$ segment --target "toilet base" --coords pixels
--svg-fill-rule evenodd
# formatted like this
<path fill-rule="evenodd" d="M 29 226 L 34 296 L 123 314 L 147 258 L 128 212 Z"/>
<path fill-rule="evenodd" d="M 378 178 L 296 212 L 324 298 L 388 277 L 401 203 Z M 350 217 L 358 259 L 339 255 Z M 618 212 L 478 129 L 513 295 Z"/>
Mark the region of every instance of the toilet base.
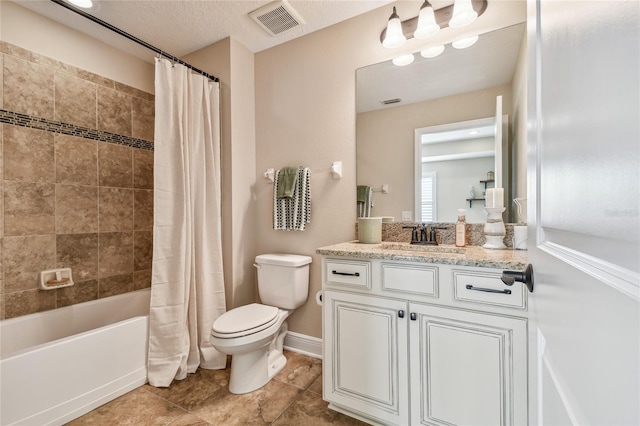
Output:
<path fill-rule="evenodd" d="M 234 394 L 245 394 L 261 388 L 283 369 L 286 364 L 287 360 L 283 353 L 283 344 L 288 328 L 287 323 L 284 321 L 275 338 L 271 339 L 265 341 L 263 346 L 248 353 L 238 354 L 232 355 L 232 360 L 229 387 L 229 391 Z"/>

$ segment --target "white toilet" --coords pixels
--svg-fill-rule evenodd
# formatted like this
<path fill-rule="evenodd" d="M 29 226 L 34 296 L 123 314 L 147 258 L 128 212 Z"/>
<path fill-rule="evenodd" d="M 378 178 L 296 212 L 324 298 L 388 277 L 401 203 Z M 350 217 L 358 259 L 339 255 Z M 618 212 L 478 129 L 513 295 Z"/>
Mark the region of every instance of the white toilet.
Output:
<path fill-rule="evenodd" d="M 294 309 L 304 304 L 308 296 L 309 280 L 309 265 L 312 261 L 312 257 L 292 254 L 264 254 L 256 257 L 254 265 L 258 272 L 258 291 L 263 304 L 255 303 L 235 308 L 225 313 L 213 322 L 211 336 L 211 344 L 219 351 L 232 356 L 232 360 L 229 392 L 236 394 L 244 394 L 255 390 L 263 386 L 285 366 L 287 360 L 283 354 L 283 342 L 288 329 L 285 320 Z"/>

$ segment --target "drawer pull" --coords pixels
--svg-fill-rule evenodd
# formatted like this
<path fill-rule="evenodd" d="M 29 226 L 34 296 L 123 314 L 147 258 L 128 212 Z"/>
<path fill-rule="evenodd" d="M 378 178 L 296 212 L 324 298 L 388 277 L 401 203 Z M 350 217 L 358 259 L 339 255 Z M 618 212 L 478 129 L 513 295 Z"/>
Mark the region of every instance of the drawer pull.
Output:
<path fill-rule="evenodd" d="M 411 312 L 410 314 L 410 318 L 413 322 L 414 321 L 417 319 L 417 314 L 415 312 Z"/>
<path fill-rule="evenodd" d="M 486 288 L 479 287 L 475 287 L 472 285 L 466 285 L 466 289 L 475 291 L 479 291 L 483 292 L 492 293 L 505 294 L 509 295 L 512 293 L 511 290 L 506 289 L 504 290 L 498 290 Z"/>
<path fill-rule="evenodd" d="M 360 273 L 358 272 L 353 273 L 339 272 L 335 270 L 332 270 L 332 274 L 339 275 L 348 276 L 352 276 L 359 277 L 360 275 Z"/>
<path fill-rule="evenodd" d="M 403 310 L 399 310 L 398 313 L 398 317 L 400 318 L 404 318 L 405 316 L 405 311 Z"/>

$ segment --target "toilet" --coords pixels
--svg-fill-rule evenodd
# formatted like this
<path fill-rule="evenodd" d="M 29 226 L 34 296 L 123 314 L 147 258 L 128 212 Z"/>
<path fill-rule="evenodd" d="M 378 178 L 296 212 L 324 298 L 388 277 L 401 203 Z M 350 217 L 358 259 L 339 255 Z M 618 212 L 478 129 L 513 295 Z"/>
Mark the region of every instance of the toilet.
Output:
<path fill-rule="evenodd" d="M 292 254 L 263 254 L 256 257 L 254 265 L 257 269 L 258 283 L 258 290 L 262 304 L 255 303 L 235 308 L 225 313 L 213 322 L 211 336 L 211 343 L 217 350 L 232 357 L 229 391 L 235 394 L 243 394 L 259 389 L 284 368 L 286 361 L 283 351 L 283 344 L 288 328 L 285 319 L 307 300 L 309 285 L 309 265 L 312 261 L 312 257 Z"/>

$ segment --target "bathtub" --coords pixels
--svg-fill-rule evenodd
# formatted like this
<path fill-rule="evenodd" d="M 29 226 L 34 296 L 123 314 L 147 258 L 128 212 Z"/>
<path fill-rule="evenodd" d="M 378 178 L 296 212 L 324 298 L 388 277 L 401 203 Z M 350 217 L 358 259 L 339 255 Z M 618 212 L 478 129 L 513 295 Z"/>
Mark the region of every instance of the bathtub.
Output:
<path fill-rule="evenodd" d="M 6 320 L 0 322 L 0 425 L 60 425 L 72 420 L 117 397 L 144 384 L 147 378 L 146 368 L 150 290 L 147 289 L 49 311 Z"/>

